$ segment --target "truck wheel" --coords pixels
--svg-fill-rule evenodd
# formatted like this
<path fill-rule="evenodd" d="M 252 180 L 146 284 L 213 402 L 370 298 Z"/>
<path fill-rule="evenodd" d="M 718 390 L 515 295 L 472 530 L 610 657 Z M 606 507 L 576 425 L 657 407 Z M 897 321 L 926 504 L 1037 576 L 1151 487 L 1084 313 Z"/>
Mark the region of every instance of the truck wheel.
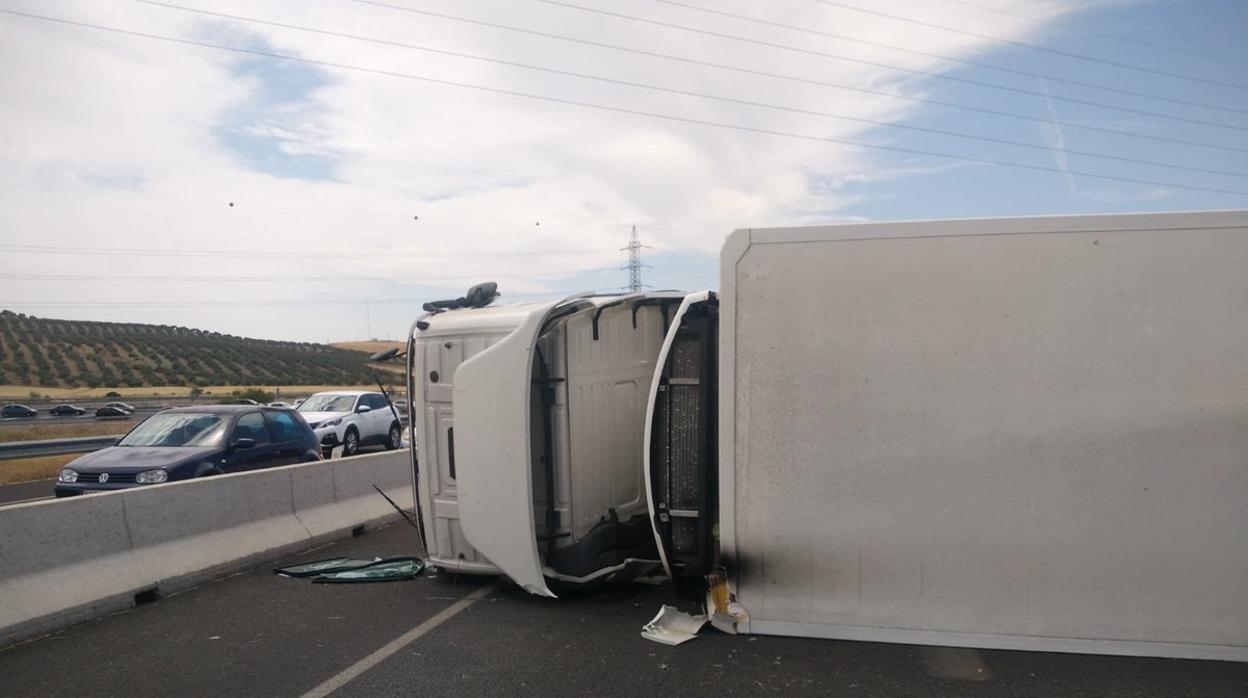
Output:
<path fill-rule="evenodd" d="M 354 456 L 358 452 L 359 444 L 359 436 L 355 427 L 349 427 L 344 436 L 343 445 L 343 457 Z"/>
<path fill-rule="evenodd" d="M 400 425 L 396 423 L 391 425 L 388 436 L 388 439 L 385 446 L 387 450 L 393 450 L 398 449 L 401 445 L 402 437 L 402 433 Z"/>

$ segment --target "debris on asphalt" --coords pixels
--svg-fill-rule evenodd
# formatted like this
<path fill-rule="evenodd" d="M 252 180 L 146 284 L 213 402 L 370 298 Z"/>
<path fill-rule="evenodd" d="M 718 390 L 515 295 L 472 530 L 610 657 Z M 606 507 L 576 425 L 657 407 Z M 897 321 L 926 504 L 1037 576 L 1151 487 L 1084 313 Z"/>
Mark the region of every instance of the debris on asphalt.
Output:
<path fill-rule="evenodd" d="M 416 578 L 425 567 L 425 563 L 418 557 L 405 556 L 385 559 L 361 568 L 323 573 L 311 578 L 312 583 L 363 583 L 408 580 Z"/>
<path fill-rule="evenodd" d="M 662 644 L 673 646 L 679 645 L 695 638 L 698 632 L 707 621 L 706 615 L 693 615 L 680 611 L 675 606 L 663 605 L 657 615 L 643 627 L 641 634 L 643 638 Z"/>
<path fill-rule="evenodd" d="M 273 572 L 279 576 L 300 578 L 309 577 L 328 572 L 333 572 L 357 569 L 369 566 L 382 560 L 382 558 L 362 559 L 353 559 L 341 557 L 327 559 L 298 564 L 276 569 Z"/>
<path fill-rule="evenodd" d="M 425 563 L 420 558 L 408 556 L 387 558 L 355 559 L 339 557 L 303 563 L 275 569 L 275 574 L 286 577 L 301 578 L 310 578 L 313 583 L 348 583 L 389 581 L 413 579 L 425 569 Z"/>
<path fill-rule="evenodd" d="M 707 615 L 713 627 L 722 632 L 734 635 L 738 634 L 738 625 L 748 623 L 749 615 L 745 608 L 738 602 L 728 583 L 727 573 L 722 567 L 718 567 L 706 577 L 708 585 L 705 607 Z"/>

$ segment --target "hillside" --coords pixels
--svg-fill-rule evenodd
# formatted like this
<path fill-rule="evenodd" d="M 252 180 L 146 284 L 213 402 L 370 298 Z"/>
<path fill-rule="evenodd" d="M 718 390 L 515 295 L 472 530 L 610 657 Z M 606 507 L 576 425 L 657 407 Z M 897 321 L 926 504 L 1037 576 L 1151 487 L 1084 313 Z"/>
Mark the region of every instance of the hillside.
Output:
<path fill-rule="evenodd" d="M 374 381 L 361 353 L 320 344 L 260 340 L 174 326 L 43 319 L 5 311 L 0 311 L 0 384 L 71 388 L 215 385 L 367 385 Z"/>

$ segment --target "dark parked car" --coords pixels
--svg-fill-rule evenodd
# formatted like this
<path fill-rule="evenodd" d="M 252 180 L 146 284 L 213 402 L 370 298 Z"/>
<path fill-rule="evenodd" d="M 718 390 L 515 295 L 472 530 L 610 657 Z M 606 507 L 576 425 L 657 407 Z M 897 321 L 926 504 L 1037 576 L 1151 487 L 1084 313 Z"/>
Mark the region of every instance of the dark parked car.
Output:
<path fill-rule="evenodd" d="M 63 404 L 52 407 L 49 411 L 50 414 L 54 416 L 76 416 L 85 415 L 87 411 L 86 409 L 70 404 Z"/>
<path fill-rule="evenodd" d="M 112 490 L 271 467 L 320 460 L 320 444 L 303 418 L 292 410 L 228 405 L 172 408 L 151 416 L 135 427 L 114 446 L 81 457 L 71 462 L 61 472 L 54 490 L 57 497 Z"/>
<path fill-rule="evenodd" d="M 96 409 L 95 414 L 96 417 L 126 417 L 131 415 L 131 412 L 125 410 L 119 407 L 109 405 L 105 405 Z"/>
<path fill-rule="evenodd" d="M 37 416 L 37 411 L 27 406 L 18 404 L 9 404 L 0 409 L 0 418 L 25 418 Z"/>

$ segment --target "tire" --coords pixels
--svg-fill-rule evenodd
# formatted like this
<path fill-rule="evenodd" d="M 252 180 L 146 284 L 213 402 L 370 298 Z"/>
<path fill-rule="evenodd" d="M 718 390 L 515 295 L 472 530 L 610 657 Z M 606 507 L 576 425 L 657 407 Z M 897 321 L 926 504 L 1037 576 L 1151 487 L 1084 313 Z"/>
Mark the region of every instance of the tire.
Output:
<path fill-rule="evenodd" d="M 402 438 L 402 430 L 400 425 L 396 423 L 391 425 L 385 445 L 386 450 L 396 450 L 401 446 Z"/>
<path fill-rule="evenodd" d="M 359 436 L 358 432 L 354 426 L 347 429 L 344 435 L 343 444 L 343 456 L 346 457 L 357 455 L 359 448 Z"/>

